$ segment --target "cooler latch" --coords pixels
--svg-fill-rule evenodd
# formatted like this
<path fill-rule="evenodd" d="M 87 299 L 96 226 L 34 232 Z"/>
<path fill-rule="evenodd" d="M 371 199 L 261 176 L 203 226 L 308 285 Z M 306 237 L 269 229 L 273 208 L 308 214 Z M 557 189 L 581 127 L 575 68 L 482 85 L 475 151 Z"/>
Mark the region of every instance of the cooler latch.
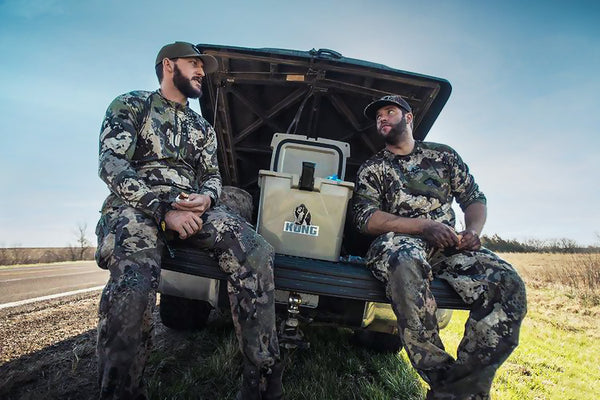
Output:
<path fill-rule="evenodd" d="M 314 191 L 314 182 L 315 162 L 310 162 L 304 161 L 302 164 L 302 172 L 299 181 L 299 190 Z"/>

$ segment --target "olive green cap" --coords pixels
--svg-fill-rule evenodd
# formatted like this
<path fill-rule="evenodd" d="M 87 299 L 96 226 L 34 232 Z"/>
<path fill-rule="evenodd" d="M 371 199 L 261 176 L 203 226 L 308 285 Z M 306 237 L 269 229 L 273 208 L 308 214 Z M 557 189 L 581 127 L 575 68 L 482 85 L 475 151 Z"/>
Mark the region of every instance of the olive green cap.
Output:
<path fill-rule="evenodd" d="M 212 55 L 204 54 L 194 45 L 186 42 L 173 42 L 175 43 L 168 44 L 162 47 L 157 56 L 155 64 L 156 65 L 160 64 L 165 58 L 173 59 L 174 58 L 182 58 L 197 57 L 202 60 L 205 73 L 210 73 L 216 71 L 218 68 L 218 62 Z"/>

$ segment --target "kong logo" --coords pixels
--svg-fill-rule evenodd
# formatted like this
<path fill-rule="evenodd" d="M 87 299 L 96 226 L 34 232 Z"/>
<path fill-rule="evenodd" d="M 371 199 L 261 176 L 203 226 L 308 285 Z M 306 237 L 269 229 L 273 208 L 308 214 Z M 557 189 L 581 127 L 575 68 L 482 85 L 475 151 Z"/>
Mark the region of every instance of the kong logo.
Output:
<path fill-rule="evenodd" d="M 300 204 L 295 208 L 294 212 L 295 220 L 295 224 L 300 225 L 310 225 L 311 223 L 311 214 L 308 209 L 304 204 Z"/>
<path fill-rule="evenodd" d="M 284 221 L 284 225 L 283 230 L 284 232 L 307 235 L 310 236 L 319 236 L 319 226 L 315 225 L 311 225 L 311 214 L 305 204 L 301 204 L 296 207 L 294 211 L 294 215 L 295 221 Z"/>

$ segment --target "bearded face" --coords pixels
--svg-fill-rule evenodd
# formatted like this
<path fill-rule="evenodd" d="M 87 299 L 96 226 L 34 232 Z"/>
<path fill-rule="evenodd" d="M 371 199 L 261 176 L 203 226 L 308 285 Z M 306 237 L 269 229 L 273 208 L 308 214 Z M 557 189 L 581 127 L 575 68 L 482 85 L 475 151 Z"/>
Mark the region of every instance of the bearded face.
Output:
<path fill-rule="evenodd" d="M 198 98 L 202 95 L 201 82 L 202 77 L 193 77 L 189 78 L 185 77 L 175 62 L 174 66 L 173 83 L 176 88 L 185 96 L 193 99 Z"/>
<path fill-rule="evenodd" d="M 380 133 L 384 138 L 385 142 L 390 145 L 395 145 L 399 143 L 401 138 L 404 134 L 408 132 L 407 125 L 406 116 L 403 112 L 403 115 L 399 122 L 395 123 L 389 123 L 390 128 L 386 135 L 381 130 Z"/>

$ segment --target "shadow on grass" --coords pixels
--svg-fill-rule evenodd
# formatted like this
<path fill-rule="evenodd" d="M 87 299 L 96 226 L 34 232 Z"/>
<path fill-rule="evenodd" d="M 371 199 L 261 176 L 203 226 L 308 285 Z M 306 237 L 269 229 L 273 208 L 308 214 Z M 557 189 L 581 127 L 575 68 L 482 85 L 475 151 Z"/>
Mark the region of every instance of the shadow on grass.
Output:
<path fill-rule="evenodd" d="M 309 326 L 303 330 L 312 347 L 308 350 L 289 350 L 285 358 L 284 387 L 286 400 L 345 399 L 404 399 L 423 399 L 423 389 L 417 375 L 401 353 L 391 354 L 376 353 L 364 348 L 358 348 L 351 343 L 352 330 L 329 327 Z M 151 357 L 147 374 L 150 399 L 233 399 L 241 383 L 240 378 L 242 361 L 234 331 L 229 320 L 220 320 L 212 323 L 204 330 L 192 333 L 173 332 L 167 339 L 177 342 L 166 351 L 159 342 Z"/>
<path fill-rule="evenodd" d="M 377 354 L 350 344 L 352 331 L 328 327 L 306 327 L 304 331 L 311 344 L 311 349 L 291 351 L 287 353 L 284 381 L 286 399 L 422 399 L 422 389 L 417 376 L 401 354 Z M 150 355 L 145 374 L 150 399 L 233 399 L 240 385 L 241 357 L 231 320 L 219 319 L 212 322 L 206 329 L 194 332 L 169 330 L 157 322 L 154 349 Z M 96 399 L 98 395 L 95 348 L 96 330 L 89 331 L 4 364 L 0 366 L 0 399 L 68 399 L 79 400 Z"/>
<path fill-rule="evenodd" d="M 96 379 L 95 330 L 90 330 L 84 333 L 1 365 L 0 366 L 0 398 L 8 400 L 67 399 L 94 399 L 98 397 Z"/>

